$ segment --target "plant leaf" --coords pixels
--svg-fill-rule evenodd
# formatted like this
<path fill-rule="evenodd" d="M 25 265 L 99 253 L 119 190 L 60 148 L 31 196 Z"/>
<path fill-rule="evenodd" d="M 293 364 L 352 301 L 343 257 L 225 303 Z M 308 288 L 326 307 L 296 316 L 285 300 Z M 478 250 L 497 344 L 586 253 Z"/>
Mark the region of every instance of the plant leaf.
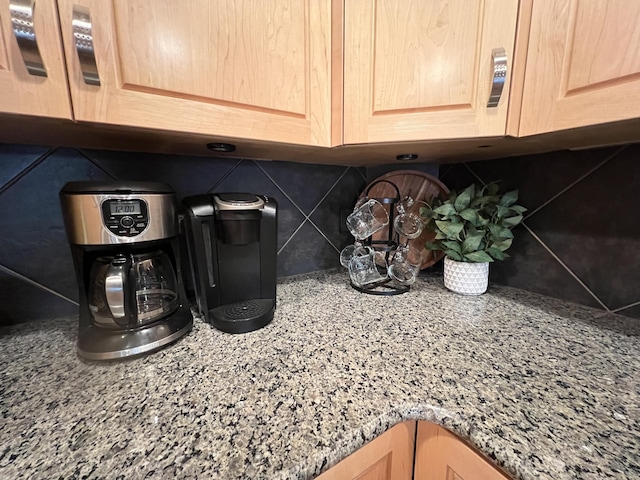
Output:
<path fill-rule="evenodd" d="M 463 241 L 462 246 L 462 252 L 466 254 L 466 253 L 476 251 L 480 246 L 483 236 L 482 231 L 469 236 Z"/>
<path fill-rule="evenodd" d="M 452 239 L 459 239 L 459 233 L 464 229 L 464 224 L 460 223 L 452 223 L 440 220 L 436 220 L 437 227 L 441 232 L 445 234 L 447 238 Z"/>
<path fill-rule="evenodd" d="M 514 211 L 518 213 L 523 213 L 527 211 L 527 208 L 524 207 L 519 205 L 514 205 L 510 206 L 511 211 Z"/>
<path fill-rule="evenodd" d="M 470 201 L 474 194 L 474 190 L 475 188 L 473 184 L 468 187 L 461 193 L 459 194 L 454 203 L 455 208 L 458 213 L 462 211 L 469 206 Z"/>
<path fill-rule="evenodd" d="M 502 220 L 502 224 L 508 227 L 513 227 L 520 223 L 523 219 L 523 215 L 520 214 L 515 216 L 505 218 Z"/>
<path fill-rule="evenodd" d="M 490 247 L 485 251 L 495 259 L 498 260 L 504 260 L 506 257 L 508 255 L 497 248 L 494 247 Z"/>
<path fill-rule="evenodd" d="M 512 205 L 517 201 L 518 197 L 518 190 L 514 190 L 504 194 L 500 200 L 500 205 L 504 206 L 508 206 Z"/>
<path fill-rule="evenodd" d="M 463 261 L 463 256 L 459 253 L 453 250 L 445 250 L 444 252 L 446 256 L 447 256 L 454 260 L 459 261 Z"/>
<path fill-rule="evenodd" d="M 504 252 L 506 250 L 512 245 L 513 239 L 506 239 L 501 241 L 493 243 L 490 247 L 492 248 L 496 248 Z"/>
<path fill-rule="evenodd" d="M 451 250 L 456 251 L 456 252 L 461 254 L 462 253 L 462 249 L 460 243 L 456 241 L 451 240 L 448 240 L 441 242 L 444 247 L 446 247 L 446 250 Z"/>
<path fill-rule="evenodd" d="M 506 216 L 510 213 L 510 209 L 508 207 L 500 205 L 496 205 L 496 210 L 498 218 L 501 218 Z"/>
<path fill-rule="evenodd" d="M 465 260 L 476 263 L 493 262 L 493 258 L 484 251 L 475 251 L 477 252 L 472 252 L 464 255 Z"/>
<path fill-rule="evenodd" d="M 478 224 L 479 218 L 478 214 L 476 210 L 472 208 L 467 208 L 462 211 L 461 211 L 459 215 L 464 219 L 470 222 L 475 226 Z"/>
<path fill-rule="evenodd" d="M 446 217 L 451 215 L 457 213 L 457 212 L 453 204 L 449 203 L 444 203 L 444 204 L 440 206 L 433 210 L 436 214 Z"/>
<path fill-rule="evenodd" d="M 489 230 L 493 236 L 497 239 L 504 239 L 513 238 L 513 233 L 507 228 L 500 225 L 494 224 L 492 223 L 488 225 Z"/>

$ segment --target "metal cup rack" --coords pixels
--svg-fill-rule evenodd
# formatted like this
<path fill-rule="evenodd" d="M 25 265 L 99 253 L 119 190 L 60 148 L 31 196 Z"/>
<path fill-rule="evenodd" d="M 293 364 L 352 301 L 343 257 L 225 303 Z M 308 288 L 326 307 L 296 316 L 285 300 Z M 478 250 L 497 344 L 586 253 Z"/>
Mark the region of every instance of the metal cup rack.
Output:
<path fill-rule="evenodd" d="M 388 234 L 386 239 L 373 240 L 373 235 L 362 241 L 363 245 L 372 247 L 377 252 L 384 252 L 385 265 L 388 265 L 391 253 L 395 251 L 399 245 L 399 235 L 394 228 L 394 217 L 396 206 L 401 200 L 401 195 L 399 189 L 393 182 L 386 180 L 379 180 L 370 184 L 365 193 L 365 198 L 369 199 L 373 198 L 385 206 L 389 205 L 389 213 Z M 351 281 L 351 286 L 358 291 L 372 295 L 389 296 L 407 293 L 410 289 L 410 285 L 399 285 L 387 276 L 387 272 L 384 271 L 385 279 L 378 282 L 360 286 L 355 284 Z M 397 194 L 392 197 L 369 197 L 369 193 L 374 186 L 383 182 L 391 185 Z"/>

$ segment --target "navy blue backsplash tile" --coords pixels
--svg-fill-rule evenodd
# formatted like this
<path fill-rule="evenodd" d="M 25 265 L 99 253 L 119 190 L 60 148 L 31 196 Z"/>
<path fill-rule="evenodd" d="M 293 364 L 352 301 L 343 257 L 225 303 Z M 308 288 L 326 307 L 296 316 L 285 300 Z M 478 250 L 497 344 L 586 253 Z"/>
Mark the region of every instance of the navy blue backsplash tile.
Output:
<path fill-rule="evenodd" d="M 278 277 L 338 267 L 340 247 L 351 237 L 340 230 L 340 210 L 351 208 L 365 185 L 366 171 L 360 168 L 246 160 L 90 150 L 62 149 L 17 145 L 0 145 L 0 287 L 0 325 L 5 325 L 77 313 L 77 287 L 59 204 L 58 192 L 68 180 L 142 180 L 169 183 L 175 190 L 179 201 L 186 196 L 207 192 L 242 191 L 268 195 L 278 201 Z"/>
<path fill-rule="evenodd" d="M 416 169 L 438 176 L 437 165 L 382 166 L 369 169 L 305 164 L 89 150 L 61 149 L 16 145 L 0 145 L 0 325 L 50 318 L 77 313 L 77 294 L 73 269 L 59 205 L 58 191 L 69 180 L 141 180 L 165 182 L 173 186 L 179 199 L 202 192 L 245 191 L 271 196 L 278 201 L 278 277 L 339 267 L 338 251 L 354 239 L 340 225 L 341 210 L 350 209 L 368 182 L 392 169 Z M 517 229 L 511 259 L 491 265 L 491 281 L 548 295 L 640 319 L 640 275 L 637 269 L 640 247 L 640 230 L 634 214 L 640 210 L 640 198 L 636 191 L 640 181 L 640 144 L 575 152 L 564 152 L 441 166 L 440 177 L 450 188 L 461 188 L 474 181 L 500 181 L 503 189 L 520 188 L 520 202 L 529 208 L 524 224 Z"/>
<path fill-rule="evenodd" d="M 640 225 L 638 221 L 640 176 L 640 144 L 624 146 L 577 151 L 567 151 L 445 166 L 441 170 L 441 179 L 452 189 L 462 189 L 475 180 L 483 182 L 499 181 L 503 191 L 517 188 L 520 192 L 519 203 L 528 208 L 523 224 L 514 230 L 515 240 L 509 252 L 513 258 L 490 265 L 490 277 L 492 281 L 548 295 L 640 319 Z"/>

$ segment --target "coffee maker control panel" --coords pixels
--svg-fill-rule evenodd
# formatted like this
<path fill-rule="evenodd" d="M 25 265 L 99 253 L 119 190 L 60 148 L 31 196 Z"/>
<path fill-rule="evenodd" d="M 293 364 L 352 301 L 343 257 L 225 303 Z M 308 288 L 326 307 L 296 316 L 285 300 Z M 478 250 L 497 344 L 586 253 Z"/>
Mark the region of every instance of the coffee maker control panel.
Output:
<path fill-rule="evenodd" d="M 119 236 L 132 237 L 139 235 L 148 227 L 149 223 L 148 207 L 145 201 L 141 199 L 107 199 L 102 204 L 102 212 L 103 222 L 107 229 L 112 233 Z"/>

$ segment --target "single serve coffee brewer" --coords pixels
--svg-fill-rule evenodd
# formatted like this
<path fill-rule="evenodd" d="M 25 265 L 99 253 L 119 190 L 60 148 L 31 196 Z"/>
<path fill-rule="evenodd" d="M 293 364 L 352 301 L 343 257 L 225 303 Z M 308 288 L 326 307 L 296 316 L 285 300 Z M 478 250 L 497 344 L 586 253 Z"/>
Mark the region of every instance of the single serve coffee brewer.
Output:
<path fill-rule="evenodd" d="M 258 329 L 268 324 L 273 319 L 276 300 L 277 201 L 265 196 L 246 193 L 215 193 L 186 197 L 183 202 L 186 235 L 197 307 L 204 319 L 218 329 L 230 333 L 243 333 Z"/>

